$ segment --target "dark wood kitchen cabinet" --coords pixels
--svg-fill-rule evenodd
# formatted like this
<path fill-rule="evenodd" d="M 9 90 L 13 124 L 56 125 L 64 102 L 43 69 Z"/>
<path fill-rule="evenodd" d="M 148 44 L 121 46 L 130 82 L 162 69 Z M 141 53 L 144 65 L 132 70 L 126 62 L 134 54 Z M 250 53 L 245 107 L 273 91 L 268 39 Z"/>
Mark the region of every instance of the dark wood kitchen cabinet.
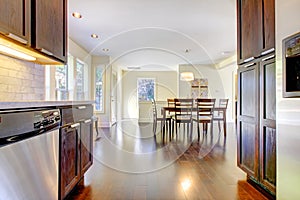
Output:
<path fill-rule="evenodd" d="M 275 44 L 275 0 L 237 0 L 237 52 L 238 64 L 245 63 L 270 53 L 274 52 Z"/>
<path fill-rule="evenodd" d="M 64 62 L 66 62 L 67 58 L 67 0 L 42 0 L 44 1 L 37 0 L 33 0 L 33 14 L 32 19 L 34 22 L 32 28 L 32 34 L 34 38 L 33 44 L 34 48 L 49 56 Z"/>
<path fill-rule="evenodd" d="M 59 64 L 68 62 L 67 61 L 67 0 L 0 0 L 0 36 L 8 41 L 13 43 L 19 47 L 18 51 L 26 51 L 26 53 L 31 52 L 29 54 L 33 55 L 37 58 L 35 62 L 42 64 Z"/>
<path fill-rule="evenodd" d="M 276 67 L 274 58 L 260 62 L 260 66 L 261 82 L 260 100 L 261 104 L 260 121 L 260 155 L 260 169 L 259 167 L 260 175 L 260 182 L 270 191 L 275 195 L 276 189 Z"/>
<path fill-rule="evenodd" d="M 80 179 L 80 155 L 80 123 L 72 124 L 72 125 L 61 128 L 60 137 L 60 173 L 59 177 L 60 187 L 60 199 L 62 199 L 76 186 Z"/>
<path fill-rule="evenodd" d="M 30 13 L 30 0 L 0 0 L 0 33 L 17 41 L 23 44 L 28 44 L 30 41 L 30 25 L 29 21 Z"/>
<path fill-rule="evenodd" d="M 237 0 L 237 61 L 239 65 L 238 72 L 238 94 L 237 117 L 238 154 L 237 163 L 240 168 L 247 173 L 247 179 L 266 191 L 274 198 L 276 191 L 276 86 L 275 49 L 275 0 Z"/>
<path fill-rule="evenodd" d="M 84 176 L 84 174 L 90 167 L 93 163 L 93 128 L 91 119 L 93 114 L 93 105 L 78 105 L 80 106 L 65 107 L 61 108 L 62 118 L 62 127 L 60 131 L 60 173 L 59 177 L 60 183 L 60 198 L 64 199 L 69 193 L 78 183 Z"/>
<path fill-rule="evenodd" d="M 258 165 L 259 145 L 257 141 L 259 140 L 259 75 L 259 63 L 253 62 L 245 66 L 240 66 L 238 70 L 238 115 L 237 122 L 238 150 L 238 166 L 242 169 L 249 175 L 254 177 L 258 177 Z"/>
<path fill-rule="evenodd" d="M 243 65 L 240 65 L 238 71 L 238 116 L 237 121 L 238 155 L 237 163 L 240 168 L 247 173 L 249 179 L 263 188 L 272 195 L 276 195 L 276 72 L 274 56 L 265 56 Z"/>
<path fill-rule="evenodd" d="M 81 148 L 80 149 L 80 156 L 81 160 L 80 164 L 81 174 L 83 175 L 89 168 L 93 163 L 93 154 L 92 156 L 93 148 L 93 132 L 92 128 L 93 128 L 91 119 L 86 119 L 88 120 L 84 120 L 81 122 L 80 141 Z"/>

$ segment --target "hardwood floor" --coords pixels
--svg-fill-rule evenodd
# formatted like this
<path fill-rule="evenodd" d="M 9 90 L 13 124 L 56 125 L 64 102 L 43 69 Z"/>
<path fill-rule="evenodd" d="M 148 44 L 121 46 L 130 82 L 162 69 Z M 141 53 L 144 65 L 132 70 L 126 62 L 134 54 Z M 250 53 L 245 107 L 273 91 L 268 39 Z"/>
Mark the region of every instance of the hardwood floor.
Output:
<path fill-rule="evenodd" d="M 195 129 L 192 136 L 186 133 L 184 127 L 180 127 L 180 132 L 170 140 L 168 134 L 163 137 L 160 132 L 153 138 L 152 128 L 152 124 L 139 124 L 134 121 L 123 121 L 114 126 L 110 129 L 101 129 L 101 138 L 95 140 L 94 151 L 94 164 L 87 172 L 84 179 L 67 198 L 68 200 L 75 199 L 79 200 L 84 199 L 159 199 L 226 199 L 230 200 L 237 199 L 257 200 L 262 199 L 268 199 L 250 185 L 246 180 L 246 174 L 241 171 L 236 165 L 236 141 L 235 128 L 232 124 L 228 124 L 227 137 L 225 140 L 222 131 L 220 134 L 216 125 L 213 136 L 208 133 L 207 135 L 202 133 L 198 143 Z"/>

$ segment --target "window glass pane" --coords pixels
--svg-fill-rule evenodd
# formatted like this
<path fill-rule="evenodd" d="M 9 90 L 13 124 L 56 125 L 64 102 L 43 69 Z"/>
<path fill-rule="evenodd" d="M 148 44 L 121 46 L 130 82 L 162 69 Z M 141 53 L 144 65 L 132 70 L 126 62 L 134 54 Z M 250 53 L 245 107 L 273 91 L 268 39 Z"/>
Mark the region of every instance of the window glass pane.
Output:
<path fill-rule="evenodd" d="M 96 67 L 95 80 L 95 110 L 97 111 L 101 111 L 105 110 L 103 108 L 103 70 L 101 66 L 97 66 L 99 67 Z"/>
<path fill-rule="evenodd" d="M 139 101 L 150 101 L 155 98 L 154 97 L 155 79 L 153 78 L 139 78 L 138 81 L 138 97 Z"/>
<path fill-rule="evenodd" d="M 84 64 L 78 61 L 77 60 L 76 67 L 76 82 L 75 80 L 76 86 L 76 94 L 77 100 L 84 100 Z"/>
<path fill-rule="evenodd" d="M 68 69 L 67 65 L 59 65 L 61 66 L 56 66 L 55 76 L 56 84 L 56 99 L 59 100 L 67 100 L 68 98 L 68 76 L 67 69 Z"/>

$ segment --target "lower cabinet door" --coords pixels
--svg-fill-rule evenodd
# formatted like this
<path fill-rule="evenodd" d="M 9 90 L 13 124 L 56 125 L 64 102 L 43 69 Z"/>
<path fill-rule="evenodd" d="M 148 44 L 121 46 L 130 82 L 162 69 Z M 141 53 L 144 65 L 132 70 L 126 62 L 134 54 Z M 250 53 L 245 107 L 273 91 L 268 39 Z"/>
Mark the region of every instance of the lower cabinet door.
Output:
<path fill-rule="evenodd" d="M 84 120 L 86 121 L 81 122 L 80 142 L 80 153 L 81 161 L 80 166 L 81 164 L 81 176 L 85 175 L 84 174 L 89 168 L 92 165 L 93 161 L 93 130 L 92 123 L 91 119 Z"/>
<path fill-rule="evenodd" d="M 258 141 L 259 137 L 259 130 L 258 126 L 259 116 L 259 87 L 258 89 L 259 78 L 258 77 L 259 67 L 258 63 L 254 63 L 250 66 L 246 67 L 240 67 L 238 71 L 238 82 L 239 86 L 238 101 L 237 132 L 238 154 L 238 166 L 249 175 L 253 178 L 257 180 L 259 175 L 258 171 L 259 153 L 259 145 Z"/>
<path fill-rule="evenodd" d="M 79 150 L 80 150 L 79 146 L 80 144 L 79 140 L 80 128 L 80 124 L 78 123 L 70 126 L 61 128 L 60 139 L 61 144 L 60 145 L 60 173 L 59 177 L 60 181 L 60 199 L 63 199 L 74 187 L 78 182 L 80 179 L 80 154 Z"/>
<path fill-rule="evenodd" d="M 261 84 L 262 88 L 261 93 L 261 119 L 260 142 L 260 180 L 265 187 L 274 195 L 276 194 L 276 71 L 275 58 L 261 62 Z"/>

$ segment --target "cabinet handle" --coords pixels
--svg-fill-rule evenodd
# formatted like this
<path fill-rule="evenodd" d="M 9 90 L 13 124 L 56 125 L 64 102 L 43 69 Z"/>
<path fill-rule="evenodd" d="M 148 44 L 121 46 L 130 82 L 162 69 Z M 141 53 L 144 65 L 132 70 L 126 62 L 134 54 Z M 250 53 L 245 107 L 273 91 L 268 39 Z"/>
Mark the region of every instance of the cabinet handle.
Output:
<path fill-rule="evenodd" d="M 83 122 L 86 124 L 91 123 L 91 119 L 88 119 Z"/>
<path fill-rule="evenodd" d="M 270 49 L 269 49 L 265 51 L 262 52 L 261 55 L 265 55 L 274 51 L 275 49 L 276 48 L 272 48 Z"/>
<path fill-rule="evenodd" d="M 251 63 L 251 64 L 246 65 L 243 67 L 247 68 L 252 66 L 256 64 L 255 63 Z"/>
<path fill-rule="evenodd" d="M 254 57 L 252 57 L 245 59 L 244 62 L 248 62 L 254 60 Z"/>
<path fill-rule="evenodd" d="M 17 41 L 21 43 L 26 44 L 28 43 L 28 41 L 14 34 L 10 33 L 7 34 L 8 37 Z"/>
<path fill-rule="evenodd" d="M 77 109 L 81 110 L 86 109 L 86 106 L 78 106 Z"/>
<path fill-rule="evenodd" d="M 41 48 L 40 51 L 51 56 L 55 55 L 51 52 L 43 48 Z"/>
<path fill-rule="evenodd" d="M 80 126 L 80 123 L 74 123 L 76 124 L 72 124 L 71 127 L 72 128 L 76 128 Z"/>
<path fill-rule="evenodd" d="M 267 60 L 275 57 L 275 55 L 272 55 L 268 57 L 262 59 L 262 61 L 266 61 Z"/>

